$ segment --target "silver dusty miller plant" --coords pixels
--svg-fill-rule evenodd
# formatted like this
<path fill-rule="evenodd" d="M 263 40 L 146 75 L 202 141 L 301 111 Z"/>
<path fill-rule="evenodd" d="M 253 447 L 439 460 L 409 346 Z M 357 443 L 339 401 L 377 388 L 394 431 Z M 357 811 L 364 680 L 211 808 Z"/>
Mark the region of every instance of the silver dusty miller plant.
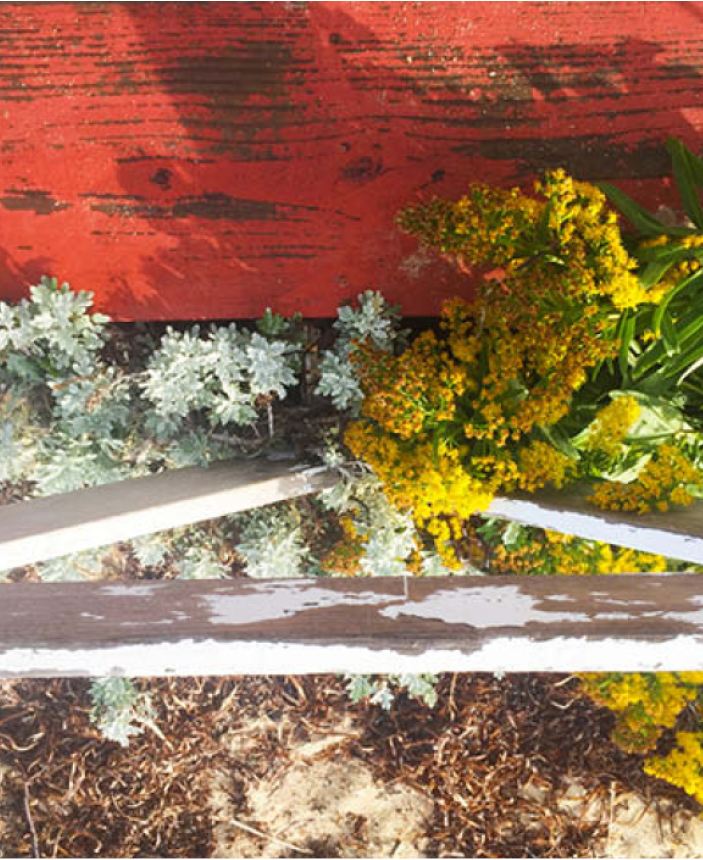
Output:
<path fill-rule="evenodd" d="M 378 705 L 385 710 L 389 710 L 398 694 L 404 691 L 410 697 L 420 700 L 430 707 L 434 707 L 437 701 L 436 685 L 438 680 L 437 676 L 430 674 L 408 674 L 399 673 L 382 676 L 356 675 L 344 675 L 347 685 L 347 691 L 352 702 L 357 703 L 365 700 Z"/>
<path fill-rule="evenodd" d="M 235 521 L 239 530 L 238 552 L 246 562 L 246 571 L 249 577 L 260 579 L 273 578 L 294 578 L 309 575 L 311 558 L 310 550 L 305 541 L 302 525 L 302 515 L 294 503 L 286 503 L 261 508 L 237 516 Z"/>
<path fill-rule="evenodd" d="M 156 714 L 151 697 L 147 694 L 139 691 L 131 679 L 119 677 L 94 680 L 91 684 L 90 691 L 92 706 L 90 714 L 91 720 L 106 739 L 114 741 L 125 747 L 129 744 L 130 738 L 139 735 L 148 727 L 163 739 L 163 735 L 155 723 Z"/>
<path fill-rule="evenodd" d="M 362 400 L 362 392 L 357 380 L 354 367 L 350 359 L 356 344 L 369 339 L 377 348 L 389 351 L 404 340 L 405 333 L 399 329 L 400 311 L 398 307 L 389 305 L 380 292 L 368 290 L 358 296 L 357 307 L 343 306 L 337 310 L 338 320 L 333 324 L 339 333 L 333 350 L 323 352 L 320 364 L 320 378 L 316 392 L 330 398 L 336 408 L 357 413 Z"/>
<path fill-rule="evenodd" d="M 289 388 L 297 384 L 300 362 L 296 345 L 283 341 L 269 340 L 259 333 L 239 329 L 234 323 L 224 327 L 212 327 L 203 337 L 197 325 L 185 333 L 169 329 L 149 361 L 142 387 L 143 394 L 154 410 L 148 419 L 147 427 L 159 437 L 171 437 L 193 413 L 200 412 L 211 427 L 254 424 L 258 417 L 257 403 L 263 398 L 284 398 Z"/>
<path fill-rule="evenodd" d="M 37 495 L 59 493 L 170 468 L 206 463 L 237 454 L 240 440 L 229 428 L 255 428 L 275 398 L 282 398 L 298 380 L 299 349 L 289 336 L 290 321 L 267 311 L 256 332 L 232 325 L 212 328 L 202 335 L 197 325 L 184 333 L 169 330 L 139 372 L 128 373 L 102 359 L 111 335 L 106 316 L 93 312 L 90 292 L 72 292 L 69 285 L 45 278 L 30 290 L 30 297 L 13 306 L 0 301 L 0 439 L 4 450 L 0 462 L 0 480 L 15 482 L 26 479 L 33 483 Z"/>

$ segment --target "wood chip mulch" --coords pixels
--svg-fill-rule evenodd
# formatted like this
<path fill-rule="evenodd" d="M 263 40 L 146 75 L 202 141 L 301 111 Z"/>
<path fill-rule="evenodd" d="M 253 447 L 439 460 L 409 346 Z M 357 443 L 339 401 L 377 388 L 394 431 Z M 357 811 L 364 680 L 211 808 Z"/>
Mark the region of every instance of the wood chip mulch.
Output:
<path fill-rule="evenodd" d="M 260 714 L 293 726 L 303 735 L 351 715 L 364 727 L 361 736 L 350 735 L 344 754 L 370 765 L 381 782 L 401 781 L 431 797 L 436 813 L 428 831 L 431 857 L 571 857 L 592 855 L 594 841 L 603 831 L 604 821 L 578 820 L 553 802 L 566 777 L 576 778 L 594 798 L 606 798 L 612 789 L 636 791 L 666 815 L 668 802 L 696 811 L 699 807 L 679 790 L 643 775 L 640 757 L 623 753 L 608 740 L 612 717 L 579 694 L 577 680 L 551 675 L 510 675 L 503 679 L 480 674 L 441 676 L 438 704 L 433 710 L 400 695 L 388 714 L 375 706 L 349 704 L 342 681 L 328 676 L 291 678 L 161 679 L 139 682 L 152 693 L 162 738 L 148 730 L 125 749 L 101 738 L 89 721 L 88 681 L 81 679 L 0 681 L 0 764 L 7 769 L 10 804 L 2 813 L 7 825 L 1 839 L 3 856 L 80 857 L 211 857 L 214 821 L 208 805 L 209 780 L 216 767 L 230 774 L 233 812 L 246 820 L 246 784 L 267 772 L 282 753 L 274 735 L 253 752 L 246 763 L 234 761 L 219 739 L 223 733 Z M 346 856 L 341 845 L 324 853 L 317 856 Z M 357 857 L 362 845 L 347 847 Z"/>

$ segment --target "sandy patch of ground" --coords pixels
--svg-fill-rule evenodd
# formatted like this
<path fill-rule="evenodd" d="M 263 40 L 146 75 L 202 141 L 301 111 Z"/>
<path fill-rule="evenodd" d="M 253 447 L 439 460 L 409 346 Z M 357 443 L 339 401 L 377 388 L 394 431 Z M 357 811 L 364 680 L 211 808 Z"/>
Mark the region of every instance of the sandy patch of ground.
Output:
<path fill-rule="evenodd" d="M 703 858 L 703 820 L 693 813 L 671 806 L 665 815 L 660 815 L 639 795 L 632 792 L 612 793 L 608 804 L 591 801 L 577 781 L 571 781 L 564 793 L 557 798 L 558 805 L 569 810 L 575 819 L 582 816 L 591 820 L 599 818 L 607 820 L 607 832 L 605 838 L 594 845 L 593 856 L 607 858 Z"/>
<path fill-rule="evenodd" d="M 252 721 L 223 739 L 235 757 L 244 763 L 259 745 L 269 742 L 274 732 L 281 745 L 278 760 L 261 779 L 248 781 L 244 799 L 234 805 L 228 791 L 228 773 L 218 773 L 213 785 L 212 804 L 216 812 L 216 845 L 214 855 L 220 857 L 289 857 L 293 856 L 358 857 L 372 856 L 401 858 L 424 857 L 427 840 L 423 835 L 434 809 L 433 802 L 423 794 L 401 783 L 389 786 L 375 779 L 370 766 L 350 758 L 344 749 L 361 732 L 349 719 L 324 735 L 312 732 L 305 740 L 295 740 L 291 726 L 262 717 Z"/>

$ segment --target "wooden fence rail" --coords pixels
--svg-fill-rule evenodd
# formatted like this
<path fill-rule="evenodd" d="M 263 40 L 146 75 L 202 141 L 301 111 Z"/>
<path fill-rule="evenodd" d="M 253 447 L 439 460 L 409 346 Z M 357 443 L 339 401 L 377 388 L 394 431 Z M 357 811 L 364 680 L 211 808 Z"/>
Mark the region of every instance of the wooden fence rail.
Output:
<path fill-rule="evenodd" d="M 688 670 L 703 668 L 703 582 L 699 574 L 540 577 L 485 577 L 268 580 L 70 583 L 22 583 L 2 586 L 0 609 L 0 676 L 209 675 L 282 673 L 355 672 Z M 261 460 L 224 462 L 208 468 L 190 468 L 0 507 L 0 569 L 21 565 L 302 495 L 333 486 L 339 475 L 325 468 Z M 700 509 L 640 517 L 598 511 L 585 505 L 582 491 L 495 500 L 488 513 L 525 523 L 703 563 L 703 516 Z"/>
<path fill-rule="evenodd" d="M 0 507 L 0 570 L 17 567 L 225 515 L 319 491 L 332 486 L 340 479 L 336 471 L 288 461 L 259 459 L 224 461 L 206 467 L 191 467 Z M 487 513 L 498 517 L 592 539 L 703 564 L 703 509 L 699 506 L 677 512 L 643 516 L 601 511 L 585 503 L 586 488 L 563 492 L 544 492 L 521 497 L 495 498 Z"/>
<path fill-rule="evenodd" d="M 621 671 L 700 670 L 703 665 L 703 595 L 698 574 L 539 578 L 491 577 L 341 579 L 131 583 L 14 584 L 4 586 L 0 612 L 0 676 L 211 675 L 345 672 L 538 671 L 617 670 Z"/>

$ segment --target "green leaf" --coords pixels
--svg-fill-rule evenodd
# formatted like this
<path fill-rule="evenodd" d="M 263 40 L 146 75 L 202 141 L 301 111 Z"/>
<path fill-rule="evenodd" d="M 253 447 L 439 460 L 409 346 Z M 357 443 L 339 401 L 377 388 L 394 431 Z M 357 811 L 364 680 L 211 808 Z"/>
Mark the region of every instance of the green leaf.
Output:
<path fill-rule="evenodd" d="M 696 165 L 695 170 L 692 162 L 696 160 L 692 153 L 688 150 L 682 142 L 670 137 L 666 145 L 672 160 L 674 176 L 686 213 L 696 226 L 703 230 L 703 211 L 697 186 L 697 176 L 700 171 L 700 165 Z"/>
<path fill-rule="evenodd" d="M 629 377 L 630 363 L 630 345 L 634 336 L 635 331 L 636 319 L 634 315 L 624 312 L 621 318 L 621 323 L 617 337 L 620 342 L 618 361 L 619 368 L 624 380 L 627 381 Z"/>
<path fill-rule="evenodd" d="M 652 319 L 652 327 L 658 336 L 660 332 L 661 321 L 665 314 L 669 305 L 673 299 L 688 287 L 694 285 L 703 284 L 703 271 L 698 271 L 683 280 L 667 293 L 663 296 L 654 312 Z"/>
<path fill-rule="evenodd" d="M 639 276 L 640 281 L 644 287 L 649 288 L 660 282 L 663 277 L 672 266 L 672 262 L 667 260 L 661 261 L 648 262 L 645 269 Z"/>
<path fill-rule="evenodd" d="M 659 236 L 668 232 L 666 226 L 655 217 L 618 188 L 607 183 L 597 183 L 597 187 L 603 192 L 611 203 L 643 234 L 649 236 Z"/>
<path fill-rule="evenodd" d="M 665 361 L 666 348 L 662 341 L 658 341 L 650 346 L 639 358 L 632 369 L 633 377 L 640 380 L 644 375 L 658 364 L 660 364 L 659 373 L 666 377 L 671 375 L 670 368 Z M 692 341 L 697 343 L 703 329 L 703 314 L 697 309 L 690 312 L 676 323 L 678 338 L 681 350 L 689 347 Z"/>
<path fill-rule="evenodd" d="M 652 262 L 672 264 L 694 258 L 698 258 L 701 253 L 700 249 L 691 248 L 679 242 L 671 242 L 666 244 L 645 248 L 641 248 L 637 250 L 637 258 L 643 262 Z"/>
<path fill-rule="evenodd" d="M 544 437 L 554 448 L 572 459 L 578 459 L 578 452 L 569 439 L 557 426 L 553 426 L 549 427 L 545 425 L 540 425 L 538 429 Z"/>
<path fill-rule="evenodd" d="M 684 372 L 677 381 L 677 385 L 681 385 L 687 377 L 691 375 L 703 365 L 703 356 L 693 362 Z"/>
<path fill-rule="evenodd" d="M 504 530 L 502 536 L 502 543 L 508 550 L 517 549 L 523 543 L 524 537 L 523 533 L 524 529 L 518 522 L 511 521 Z"/>
<path fill-rule="evenodd" d="M 697 362 L 703 355 L 703 343 L 699 342 L 681 355 L 677 359 L 666 371 L 666 376 L 671 377 L 678 376 L 677 385 L 688 375 L 689 368 Z"/>
<path fill-rule="evenodd" d="M 680 342 L 678 333 L 676 328 L 669 313 L 665 313 L 660 320 L 661 330 L 664 346 L 668 356 L 672 356 L 678 352 L 680 347 Z"/>

